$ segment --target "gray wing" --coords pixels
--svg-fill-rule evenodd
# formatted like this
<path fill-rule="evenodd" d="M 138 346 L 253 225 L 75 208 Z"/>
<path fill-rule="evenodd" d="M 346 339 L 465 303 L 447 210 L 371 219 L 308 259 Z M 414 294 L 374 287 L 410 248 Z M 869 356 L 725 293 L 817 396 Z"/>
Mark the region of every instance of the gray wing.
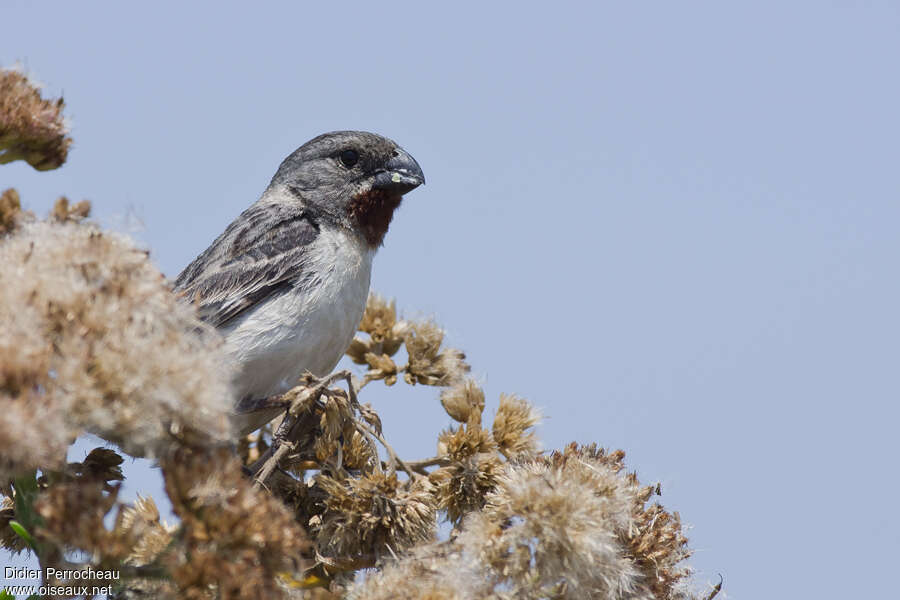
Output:
<path fill-rule="evenodd" d="M 215 327 L 223 326 L 250 308 L 271 297 L 314 277 L 306 265 L 310 244 L 318 237 L 318 228 L 302 207 L 255 204 L 241 214 L 211 246 L 195 259 L 175 280 L 175 291 L 196 305 L 200 318 Z"/>

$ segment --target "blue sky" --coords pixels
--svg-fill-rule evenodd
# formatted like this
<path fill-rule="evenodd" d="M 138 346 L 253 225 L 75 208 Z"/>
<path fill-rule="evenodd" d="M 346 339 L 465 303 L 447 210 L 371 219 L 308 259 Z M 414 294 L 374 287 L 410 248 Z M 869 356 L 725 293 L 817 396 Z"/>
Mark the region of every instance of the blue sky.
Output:
<path fill-rule="evenodd" d="M 4 3 L 0 64 L 20 62 L 53 93 L 65 93 L 75 141 L 66 166 L 40 175 L 21 163 L 0 168 L 0 187 L 17 186 L 29 207 L 44 213 L 59 194 L 93 200 L 97 220 L 138 237 L 167 275 L 174 276 L 262 191 L 282 158 L 311 137 L 333 129 L 367 129 L 392 137 L 418 159 L 429 182 L 406 199 L 374 264 L 373 288 L 395 298 L 408 315 L 432 315 L 447 328 L 451 344 L 465 349 L 494 409 L 500 392 L 517 392 L 542 408 L 547 418 L 539 431 L 548 449 L 576 440 L 622 449 L 643 481 L 661 481 L 664 502 L 689 524 L 699 583 L 723 575 L 728 597 L 862 597 L 886 590 L 900 541 L 900 524 L 889 504 L 900 490 L 896 477 L 898 399 L 900 159 L 899 5 L 892 2 L 799 2 L 557 3 L 541 7 L 498 3 L 395 4 L 207 3 Z M 364 393 L 382 415 L 387 435 L 404 457 L 433 455 L 436 433 L 448 423 L 432 389 L 390 390 L 373 386 Z M 151 472 L 137 470 L 150 492 L 159 487 Z"/>

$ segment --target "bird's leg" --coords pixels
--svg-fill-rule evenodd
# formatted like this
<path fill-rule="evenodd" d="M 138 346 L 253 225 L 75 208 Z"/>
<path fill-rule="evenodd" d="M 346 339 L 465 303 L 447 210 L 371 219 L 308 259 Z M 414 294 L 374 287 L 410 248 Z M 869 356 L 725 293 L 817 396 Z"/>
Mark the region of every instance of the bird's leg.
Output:
<path fill-rule="evenodd" d="M 282 408 L 288 406 L 288 402 L 282 394 L 259 398 L 248 397 L 244 398 L 237 403 L 234 410 L 237 414 L 245 414 L 275 408 Z"/>
<path fill-rule="evenodd" d="M 297 446 L 293 443 L 294 433 L 300 415 L 309 410 L 330 385 L 342 379 L 349 382 L 351 398 L 355 400 L 355 395 L 351 381 L 351 375 L 350 371 L 342 370 L 320 379 L 307 374 L 303 385 L 296 387 L 277 398 L 287 409 L 281 423 L 274 435 L 272 446 L 249 468 L 255 475 L 256 486 L 261 486 L 278 465 L 279 461 Z"/>

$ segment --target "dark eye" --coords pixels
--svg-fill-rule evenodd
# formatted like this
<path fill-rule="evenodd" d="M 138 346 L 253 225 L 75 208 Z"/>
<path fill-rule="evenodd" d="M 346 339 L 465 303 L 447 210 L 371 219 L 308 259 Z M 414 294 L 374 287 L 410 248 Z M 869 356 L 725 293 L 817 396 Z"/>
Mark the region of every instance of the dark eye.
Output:
<path fill-rule="evenodd" d="M 341 152 L 340 159 L 344 166 L 351 168 L 359 161 L 359 156 L 356 150 L 348 149 Z"/>

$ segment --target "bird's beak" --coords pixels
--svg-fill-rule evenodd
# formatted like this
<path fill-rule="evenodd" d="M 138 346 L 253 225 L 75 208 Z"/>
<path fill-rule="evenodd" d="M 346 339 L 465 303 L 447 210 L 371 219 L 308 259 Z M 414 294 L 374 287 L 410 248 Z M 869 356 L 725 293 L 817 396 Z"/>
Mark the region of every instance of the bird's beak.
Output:
<path fill-rule="evenodd" d="M 406 193 L 425 183 L 425 178 L 420 166 L 414 158 L 399 146 L 395 151 L 394 156 L 386 163 L 384 168 L 376 173 L 373 188 L 383 190 L 401 195 Z"/>

